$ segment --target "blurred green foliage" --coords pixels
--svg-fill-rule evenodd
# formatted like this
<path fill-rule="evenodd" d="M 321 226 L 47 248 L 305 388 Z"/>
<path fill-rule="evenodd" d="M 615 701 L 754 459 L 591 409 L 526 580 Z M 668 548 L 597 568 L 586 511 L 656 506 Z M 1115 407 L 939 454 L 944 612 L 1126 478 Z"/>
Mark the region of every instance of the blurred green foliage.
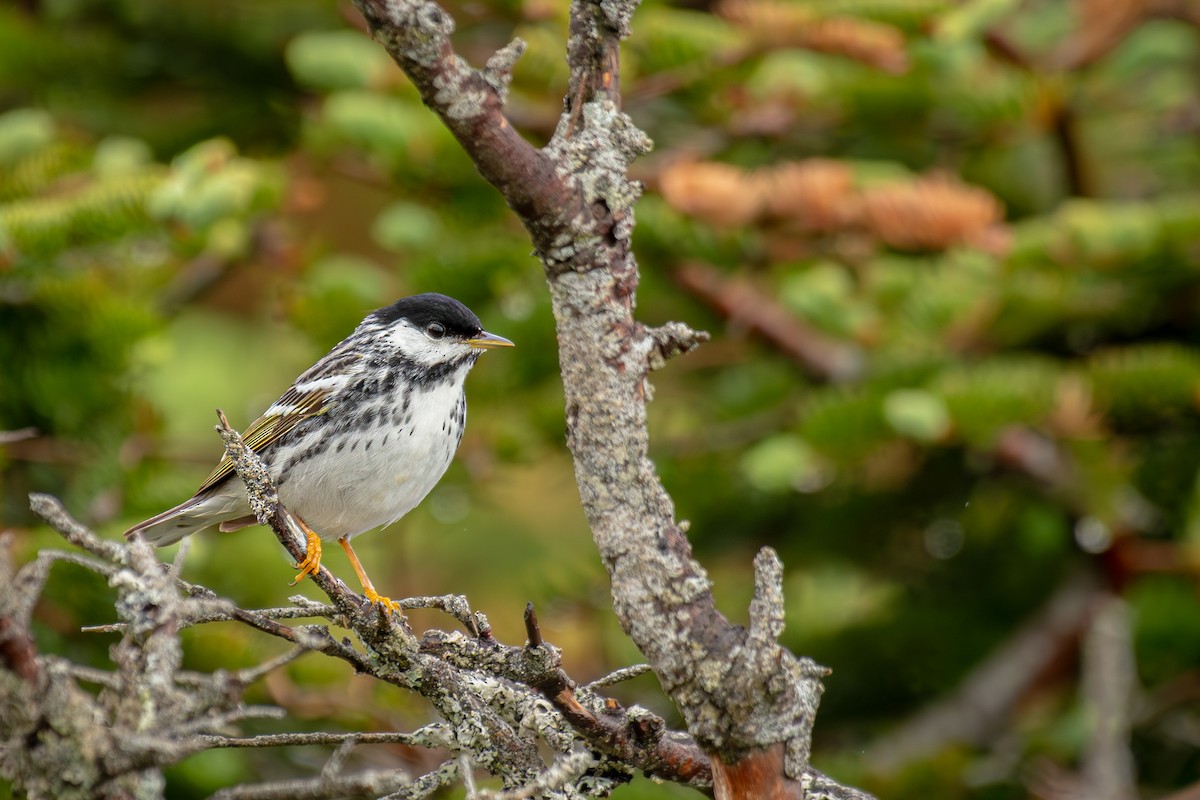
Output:
<path fill-rule="evenodd" d="M 1065 3 L 915 0 L 732 0 L 717 5 L 647 0 L 624 51 L 625 108 L 658 145 L 634 170 L 650 189 L 638 208 L 639 310 L 649 323 L 678 318 L 715 332 L 715 342 L 657 374 L 651 428 L 655 458 L 730 617 L 744 617 L 756 547 L 777 547 L 789 568 L 787 645 L 833 667 L 817 728 L 817 765 L 889 798 L 1026 798 L 1030 768 L 1047 761 L 1072 770 L 1087 746 L 1088 725 L 1073 670 L 1035 677 L 1006 734 L 985 747 L 954 743 L 886 775 L 860 754 L 958 683 L 1016 632 L 1071 573 L 1093 570 L 1132 606 L 1139 677 L 1156 711 L 1137 717 L 1134 749 L 1144 790 L 1161 794 L 1194 780 L 1200 761 L 1183 731 L 1200 710 L 1175 690 L 1194 679 L 1200 651 L 1197 567 L 1200 557 L 1200 164 L 1195 27 L 1151 19 L 1104 40 L 1105 13 Z M 23 554 L 54 541 L 26 512 L 27 491 L 52 491 L 108 536 L 190 495 L 221 450 L 211 428 L 216 407 L 244 426 L 368 311 L 404 293 L 434 289 L 460 298 L 519 349 L 486 357 L 470 379 L 471 421 L 458 462 L 429 499 L 393 530 L 363 538 L 360 553 L 385 593 L 466 592 L 506 641 L 520 641 L 522 605 L 530 599 L 575 678 L 589 679 L 639 658 L 608 612 L 607 584 L 588 537 L 562 440 L 563 422 L 550 306 L 523 230 L 377 45 L 356 27 L 353 9 L 315 1 L 36 0 L 0 7 L 0 432 L 0 526 L 19 529 Z M 477 65 L 516 34 L 530 46 L 516 69 L 508 112 L 535 143 L 552 134 L 565 88 L 565 2 L 452 3 L 460 52 Z M 415 728 L 429 711 L 400 692 L 363 683 L 341 666 L 308 657 L 266 680 L 250 699 L 287 706 L 293 729 Z M 186 574 L 247 606 L 283 603 L 291 574 L 271 536 L 252 530 L 191 541 Z M 60 566 L 38 616 L 42 648 L 100 665 L 109 641 L 79 636 L 78 626 L 109 621 L 107 589 L 93 578 Z M 325 752 L 204 753 L 169 773 L 171 797 L 201 797 L 230 782 L 319 771 Z M 863 357 L 862 373 L 832 384 L 759 323 L 767 307 Z M 187 656 L 196 669 L 235 668 L 274 653 L 275 644 L 230 625 L 188 631 Z M 684 263 L 754 286 L 757 302 L 736 314 L 677 279 Z M 672 714 L 649 678 L 613 690 L 622 699 Z M 714 162 L 738 168 L 721 187 L 703 183 L 689 165 Z M 818 157 L 839 165 L 806 183 L 782 168 Z M 639 780 L 618 794 L 629 800 L 689 794 Z M 420 753 L 388 749 L 376 757 L 419 766 Z M 671 171 L 694 180 L 682 201 L 670 191 Z M 433 615 L 413 614 L 417 626 L 447 624 Z"/>

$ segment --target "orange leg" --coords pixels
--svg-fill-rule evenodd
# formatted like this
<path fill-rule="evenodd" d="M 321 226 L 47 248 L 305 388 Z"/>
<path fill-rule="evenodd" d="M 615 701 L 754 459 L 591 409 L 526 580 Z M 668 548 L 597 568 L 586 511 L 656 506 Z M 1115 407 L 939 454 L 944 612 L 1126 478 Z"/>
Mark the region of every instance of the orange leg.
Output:
<path fill-rule="evenodd" d="M 319 572 L 322 553 L 322 547 L 320 538 L 302 519 L 296 517 L 297 521 L 303 529 L 306 535 L 307 542 L 305 558 L 299 563 L 294 566 L 300 570 L 291 585 L 294 585 L 309 575 L 315 576 Z"/>
<path fill-rule="evenodd" d="M 380 595 L 375 589 L 350 544 L 349 538 L 344 537 L 337 540 L 347 554 L 364 590 L 365 597 L 371 602 L 381 604 L 387 611 L 403 613 L 399 603 L 387 597 Z"/>

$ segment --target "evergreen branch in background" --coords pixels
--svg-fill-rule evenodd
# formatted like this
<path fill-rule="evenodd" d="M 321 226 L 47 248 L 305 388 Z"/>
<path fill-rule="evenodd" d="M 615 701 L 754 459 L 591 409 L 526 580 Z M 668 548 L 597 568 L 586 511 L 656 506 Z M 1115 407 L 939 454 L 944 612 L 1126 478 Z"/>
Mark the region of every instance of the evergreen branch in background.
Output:
<path fill-rule="evenodd" d="M 1037 614 L 1011 636 L 1007 642 L 981 663 L 950 693 L 874 742 L 868 759 L 882 770 L 893 771 L 930 755 L 951 743 L 980 745 L 987 742 L 1001 729 L 1019 701 L 1076 649 L 1104 592 L 1091 575 L 1081 574 L 1064 583 Z"/>

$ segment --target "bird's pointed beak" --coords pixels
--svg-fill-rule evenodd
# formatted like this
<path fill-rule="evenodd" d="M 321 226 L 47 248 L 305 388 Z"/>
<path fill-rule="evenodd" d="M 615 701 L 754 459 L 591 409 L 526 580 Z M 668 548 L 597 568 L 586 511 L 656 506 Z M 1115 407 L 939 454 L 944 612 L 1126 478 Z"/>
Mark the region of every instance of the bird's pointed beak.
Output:
<path fill-rule="evenodd" d="M 489 349 L 509 347 L 515 346 L 513 342 L 503 337 L 483 331 L 475 337 L 466 340 L 466 344 L 475 349 Z"/>

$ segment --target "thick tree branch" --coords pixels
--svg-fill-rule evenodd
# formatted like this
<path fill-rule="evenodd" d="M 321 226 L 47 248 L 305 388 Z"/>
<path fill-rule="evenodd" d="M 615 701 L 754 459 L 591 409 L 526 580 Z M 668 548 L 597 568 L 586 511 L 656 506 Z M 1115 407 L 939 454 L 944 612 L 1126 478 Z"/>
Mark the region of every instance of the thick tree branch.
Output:
<path fill-rule="evenodd" d="M 16 717 L 15 735 L 26 737 L 47 723 L 62 742 L 108 736 L 97 757 L 73 756 L 86 774 L 72 778 L 81 797 L 126 776 L 152 785 L 119 787 L 151 791 L 161 775 L 153 768 L 210 745 L 218 727 L 261 711 L 239 706 L 241 682 L 262 673 L 202 677 L 179 670 L 178 629 L 201 620 L 228 619 L 349 662 L 356 670 L 423 694 L 445 719 L 446 743 L 466 759 L 412 781 L 395 774 L 382 778 L 399 785 L 390 797 L 423 797 L 476 765 L 504 779 L 506 797 L 602 797 L 638 770 L 701 787 L 709 783 L 711 751 L 718 797 L 862 797 L 808 767 L 808 749 L 824 670 L 782 648 L 782 565 L 770 549 L 758 554 L 749 630 L 732 624 L 715 608 L 706 573 L 695 560 L 647 452 L 648 373 L 706 338 L 678 322 L 651 330 L 632 317 L 639 269 L 629 246 L 640 185 L 627 179 L 628 167 L 651 143 L 620 109 L 618 45 L 629 33 L 636 0 L 574 0 L 567 53 L 571 74 L 565 111 L 550 143 L 539 152 L 515 133 L 502 112 L 509 73 L 523 46 L 515 41 L 476 70 L 454 54 L 450 41 L 454 21 L 435 3 L 424 0 L 355 0 L 371 30 L 526 225 L 549 282 L 560 346 L 568 431 L 581 497 L 600 554 L 611 577 L 615 613 L 686 718 L 692 737 L 669 733 L 660 719 L 639 708 L 626 709 L 574 684 L 559 667 L 558 655 L 531 626 L 530 646 L 508 649 L 493 640 L 487 621 L 460 598 L 419 598 L 413 604 L 440 608 L 463 622 L 469 634 L 429 631 L 419 640 L 403 621 L 366 602 L 323 569 L 313 579 L 333 603 L 316 613 L 355 632 L 361 647 L 333 637 L 325 625 L 288 626 L 276 615 L 241 610 L 164 572 L 143 543 L 103 543 L 46 497 L 34 497 L 35 511 L 91 557 L 54 554 L 39 558 L 10 583 L 40 592 L 52 563 L 67 559 L 107 576 L 119 592 L 123 642 L 114 650 L 119 667 L 96 701 L 77 691 L 70 675 L 53 681 L 66 703 L 82 708 L 83 730 L 58 727 L 30 697 L 31 683 L 44 680 L 51 662 L 31 653 L 26 635 L 30 594 L 4 593 L 0 703 L 27 698 L 35 718 Z M 223 420 L 219 428 L 258 517 L 298 561 L 304 550 L 298 524 L 281 504 L 261 462 Z M 341 775 L 337 755 L 320 778 L 230 791 L 229 797 L 330 796 L 360 779 Z M 560 755 L 548 768 L 542 761 L 531 731 Z M 23 787 L 43 775 L 35 768 L 20 773 Z M 574 756 L 580 742 L 593 753 Z"/>
<path fill-rule="evenodd" d="M 548 229 L 541 233 L 553 237 L 555 228 L 580 211 L 570 206 L 579 201 L 555 172 L 555 165 L 515 131 L 504 115 L 503 106 L 512 66 L 525 48 L 523 42 L 516 40 L 492 57 L 483 69 L 474 69 L 454 52 L 450 39 L 455 27 L 454 20 L 437 3 L 420 0 L 354 0 L 374 36 L 415 84 L 425 104 L 434 111 L 474 161 L 482 176 L 498 189 L 522 220 L 536 220 Z"/>
<path fill-rule="evenodd" d="M 712 776 L 709 760 L 690 738 L 668 731 L 662 719 L 641 708 L 625 709 L 612 699 L 600 701 L 587 686 L 577 692 L 577 686 L 557 664 L 557 653 L 553 653 L 553 659 L 540 674 L 531 675 L 529 682 L 543 694 L 576 730 L 582 732 L 590 743 L 605 753 L 635 766 L 647 775 L 693 785 L 704 790 L 711 786 Z M 525 620 L 529 640 L 528 651 L 544 648 L 536 616 L 531 605 L 526 610 Z M 588 706 L 580 702 L 581 695 Z"/>

